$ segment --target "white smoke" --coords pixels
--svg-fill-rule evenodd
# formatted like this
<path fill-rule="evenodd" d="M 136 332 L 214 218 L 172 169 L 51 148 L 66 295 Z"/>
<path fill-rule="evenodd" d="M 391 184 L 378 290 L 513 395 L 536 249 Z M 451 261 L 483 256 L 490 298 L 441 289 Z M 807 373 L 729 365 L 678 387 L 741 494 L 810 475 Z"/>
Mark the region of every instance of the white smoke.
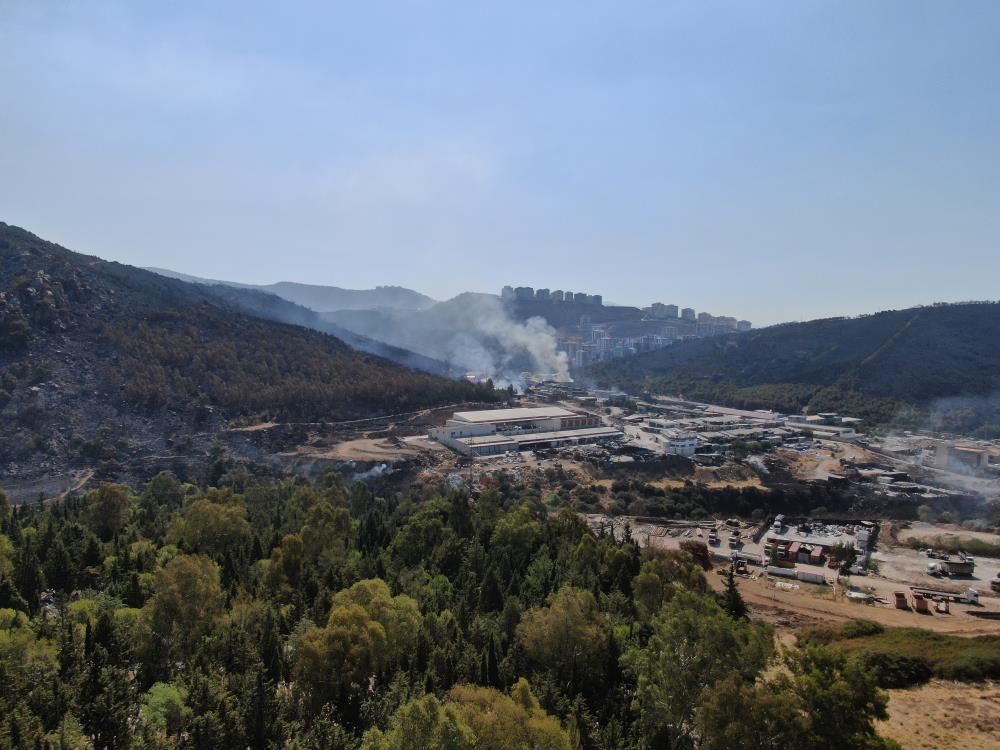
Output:
<path fill-rule="evenodd" d="M 567 355 L 557 349 L 556 331 L 541 317 L 533 317 L 522 323 L 513 320 L 498 299 L 494 297 L 478 297 L 480 304 L 476 306 L 472 320 L 479 335 L 494 339 L 507 356 L 501 365 L 505 365 L 520 352 L 525 352 L 532 358 L 536 372 L 555 374 L 555 379 L 561 382 L 570 381 Z M 494 367 L 493 371 L 499 376 L 505 375 Z"/>
<path fill-rule="evenodd" d="M 382 463 L 362 472 L 355 473 L 351 478 L 352 481 L 364 481 L 377 478 L 392 472 L 386 463 Z"/>
<path fill-rule="evenodd" d="M 420 313 L 395 313 L 381 317 L 376 323 L 366 326 L 365 321 L 347 317 L 337 322 L 361 334 L 444 361 L 465 372 L 474 372 L 490 378 L 499 386 L 521 384 L 521 373 L 527 371 L 546 374 L 564 382 L 570 379 L 566 353 L 558 351 L 555 330 L 542 317 L 533 317 L 522 323 L 513 319 L 497 296 L 479 294 L 465 294 Z"/>

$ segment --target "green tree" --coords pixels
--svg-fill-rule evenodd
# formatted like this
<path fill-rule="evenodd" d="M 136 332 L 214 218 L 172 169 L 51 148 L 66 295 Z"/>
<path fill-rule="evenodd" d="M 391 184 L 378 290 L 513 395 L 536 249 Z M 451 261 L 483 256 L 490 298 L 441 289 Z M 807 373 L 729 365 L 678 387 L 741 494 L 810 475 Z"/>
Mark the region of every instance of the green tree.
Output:
<path fill-rule="evenodd" d="M 144 696 L 142 707 L 142 715 L 147 725 L 169 737 L 178 735 L 184 730 L 192 712 L 185 702 L 186 698 L 186 690 L 171 683 L 155 683 Z"/>
<path fill-rule="evenodd" d="M 887 718 L 888 696 L 878 688 L 876 675 L 856 659 L 849 659 L 845 654 L 816 646 L 810 646 L 790 656 L 789 665 L 792 672 L 792 688 L 809 720 L 809 730 L 804 739 L 806 745 L 817 750 L 834 750 L 847 747 L 869 748 L 892 747 L 893 743 L 888 743 L 877 735 L 873 721 Z"/>
<path fill-rule="evenodd" d="M 658 553 L 643 563 L 639 573 L 631 584 L 637 607 L 642 618 L 647 620 L 655 616 L 665 602 L 672 598 L 674 592 L 680 589 L 702 593 L 708 592 L 708 585 L 701 567 L 687 554 L 675 551 L 669 551 L 663 554 Z"/>
<path fill-rule="evenodd" d="M 808 728 L 807 718 L 801 710 L 795 695 L 790 689 L 766 682 L 747 683 L 736 675 L 731 675 L 714 686 L 706 695 L 696 718 L 703 750 L 785 750 L 792 746 L 800 746 Z"/>
<path fill-rule="evenodd" d="M 622 659 L 637 681 L 635 707 L 639 712 L 640 724 L 647 741 L 653 745 L 661 744 L 674 750 L 690 743 L 695 727 L 694 721 L 703 691 L 734 673 L 752 680 L 768 662 L 773 650 L 772 634 L 765 626 L 736 621 L 729 617 L 712 598 L 679 589 L 663 606 L 652 622 L 653 633 L 645 647 L 633 647 Z"/>
<path fill-rule="evenodd" d="M 153 638 L 164 647 L 164 651 L 182 657 L 193 654 L 199 642 L 211 629 L 223 611 L 224 597 L 220 582 L 219 566 L 203 555 L 182 555 L 174 558 L 156 573 L 154 584 L 154 594 L 144 607 L 144 613 Z"/>
<path fill-rule="evenodd" d="M 297 649 L 295 669 L 296 684 L 307 704 L 315 711 L 326 702 L 341 703 L 352 685 L 367 685 L 369 678 L 381 670 L 384 665 L 388 643 L 383 625 L 371 618 L 361 605 L 351 603 L 335 608 L 330 614 L 327 625 L 323 628 L 313 627 L 305 632 Z"/>
<path fill-rule="evenodd" d="M 250 535 L 250 527 L 246 517 L 246 510 L 244 504 L 233 496 L 225 496 L 224 502 L 206 497 L 194 500 L 185 510 L 182 518 L 176 519 L 170 528 L 167 539 L 169 543 L 178 544 L 191 551 L 201 553 L 216 558 L 240 548 L 248 542 Z"/>
<path fill-rule="evenodd" d="M 594 597 L 590 592 L 566 586 L 551 597 L 548 606 L 532 609 L 526 612 L 516 631 L 517 641 L 532 662 L 553 674 L 574 695 L 586 685 L 590 691 L 599 691 L 610 645 L 610 634 L 606 617 L 600 612 Z"/>
<path fill-rule="evenodd" d="M 88 492 L 84 495 L 85 509 L 83 515 L 84 520 L 101 540 L 108 541 L 125 526 L 128 521 L 131 504 L 131 498 L 127 487 L 117 484 L 107 484 Z"/>
<path fill-rule="evenodd" d="M 847 573 L 857 560 L 857 550 L 852 543 L 840 543 L 830 548 L 828 553 L 829 557 L 837 562 L 841 573 Z"/>
<path fill-rule="evenodd" d="M 541 709 L 527 682 L 522 679 L 512 690 L 511 698 L 495 690 L 467 685 L 458 685 L 451 689 L 443 702 L 433 695 L 426 695 L 401 707 L 392 718 L 387 731 L 371 730 L 364 735 L 363 750 L 409 750 L 414 747 L 429 750 L 517 750 L 525 747 L 534 750 L 571 750 L 569 736 L 555 717 L 550 716 Z"/>
<path fill-rule="evenodd" d="M 382 579 L 369 579 L 358 582 L 349 588 L 339 592 L 333 598 L 333 607 L 340 607 L 354 604 L 362 607 L 369 617 L 380 624 L 384 630 L 387 641 L 387 649 L 384 656 L 387 663 L 392 664 L 400 663 L 404 657 L 412 652 L 421 628 L 422 619 L 417 602 L 407 595 L 391 596 L 388 586 Z"/>
<path fill-rule="evenodd" d="M 350 547 L 353 531 L 350 513 L 346 508 L 336 508 L 323 499 L 309 509 L 306 522 L 301 531 L 304 553 L 307 559 L 317 564 L 324 570 L 343 564 Z"/>
<path fill-rule="evenodd" d="M 735 619 L 743 619 L 747 617 L 748 609 L 740 593 L 736 581 L 734 568 L 731 566 L 727 571 L 724 591 L 722 595 L 722 605 L 728 614 Z"/>

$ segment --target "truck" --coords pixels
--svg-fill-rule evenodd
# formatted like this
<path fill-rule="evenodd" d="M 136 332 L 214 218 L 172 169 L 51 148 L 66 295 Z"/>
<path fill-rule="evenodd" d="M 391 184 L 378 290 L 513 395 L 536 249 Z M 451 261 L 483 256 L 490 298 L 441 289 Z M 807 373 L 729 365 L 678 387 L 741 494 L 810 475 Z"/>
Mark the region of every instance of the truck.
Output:
<path fill-rule="evenodd" d="M 997 577 L 996 577 L 990 581 L 990 586 L 991 590 L 996 592 L 1000 592 L 1000 573 L 998 573 Z"/>
<path fill-rule="evenodd" d="M 952 559 L 942 560 L 939 564 L 946 573 L 951 576 L 971 576 L 975 568 L 975 559 L 962 555 L 957 559 Z"/>
<path fill-rule="evenodd" d="M 955 592 L 940 590 L 936 590 L 918 587 L 910 587 L 911 592 L 914 596 L 919 595 L 925 598 L 938 599 L 960 603 L 975 604 L 979 604 L 979 594 L 975 589 L 969 588 L 962 592 Z"/>

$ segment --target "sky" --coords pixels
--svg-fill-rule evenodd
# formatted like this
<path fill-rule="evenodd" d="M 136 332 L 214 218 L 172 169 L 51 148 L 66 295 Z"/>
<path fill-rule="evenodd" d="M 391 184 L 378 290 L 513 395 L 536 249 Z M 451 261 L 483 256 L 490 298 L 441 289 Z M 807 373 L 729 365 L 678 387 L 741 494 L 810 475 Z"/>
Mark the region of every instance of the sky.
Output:
<path fill-rule="evenodd" d="M 80 0 L 0 0 L 0 219 L 76 250 L 131 264 L 249 283 L 287 280 L 355 288 L 401 284 L 443 300 L 466 290 L 496 292 L 505 284 L 599 293 L 609 302 L 642 306 L 658 300 L 765 324 L 1000 295 L 1000 3 L 867 0 L 764 2 L 417 2 L 84 2 Z"/>

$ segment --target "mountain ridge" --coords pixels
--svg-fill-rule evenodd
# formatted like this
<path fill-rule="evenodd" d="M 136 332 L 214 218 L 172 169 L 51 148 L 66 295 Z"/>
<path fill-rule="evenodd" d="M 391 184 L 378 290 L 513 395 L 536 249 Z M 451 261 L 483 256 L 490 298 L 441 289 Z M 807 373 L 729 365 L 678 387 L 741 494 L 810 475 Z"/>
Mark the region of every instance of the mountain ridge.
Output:
<path fill-rule="evenodd" d="M 654 352 L 593 366 L 584 372 L 599 383 L 655 393 L 683 393 L 688 397 L 753 408 L 776 408 L 786 412 L 835 410 L 862 416 L 874 424 L 904 423 L 916 427 L 930 419 L 939 427 L 996 430 L 1000 417 L 991 405 L 1000 391 L 1000 303 L 984 302 L 933 305 L 848 318 L 828 318 L 812 321 L 781 324 L 751 331 L 686 342 Z M 977 414 L 960 415 L 962 401 Z M 940 401 L 954 401 L 943 411 Z"/>
<path fill-rule="evenodd" d="M 289 281 L 280 281 L 269 284 L 251 284 L 204 278 L 156 267 L 146 267 L 145 270 L 170 278 L 197 284 L 260 290 L 271 293 L 286 300 L 318 312 L 342 310 L 377 309 L 422 310 L 434 305 L 436 300 L 406 287 L 389 285 L 377 286 L 373 289 L 354 289 Z"/>

